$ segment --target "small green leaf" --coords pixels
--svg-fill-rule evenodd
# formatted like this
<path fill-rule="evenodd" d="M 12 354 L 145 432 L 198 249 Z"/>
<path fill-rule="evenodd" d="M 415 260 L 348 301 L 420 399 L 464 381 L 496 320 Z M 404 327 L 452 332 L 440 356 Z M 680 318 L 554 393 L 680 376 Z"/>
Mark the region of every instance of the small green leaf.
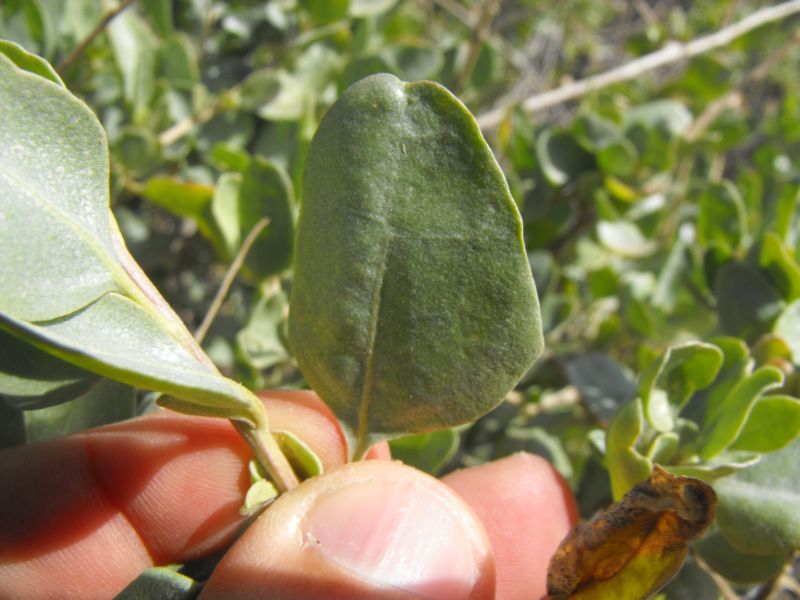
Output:
<path fill-rule="evenodd" d="M 520 218 L 503 176 L 470 113 L 442 87 L 429 82 L 406 84 L 387 74 L 367 78 L 349 89 L 326 114 L 309 149 L 304 180 L 304 196 L 298 227 L 290 317 L 290 334 L 296 357 L 307 380 L 338 415 L 351 441 L 350 451 L 360 455 L 377 440 L 406 433 L 430 431 L 473 420 L 499 402 L 541 352 L 542 336 L 537 296 L 523 244 Z"/>
<path fill-rule="evenodd" d="M 556 186 L 561 186 L 575 179 L 583 172 L 594 166 L 594 157 L 580 146 L 568 132 L 545 129 L 537 136 L 535 148 L 537 156 L 542 172 L 550 183 Z"/>
<path fill-rule="evenodd" d="M 607 431 L 606 442 L 608 469 L 611 478 L 613 498 L 618 501 L 635 485 L 645 480 L 650 476 L 653 466 L 651 461 L 636 450 L 635 446 L 644 429 L 644 417 L 641 399 L 637 398 L 620 409 Z"/>
<path fill-rule="evenodd" d="M 598 239 L 603 245 L 614 253 L 624 257 L 635 258 L 646 256 L 653 253 L 656 245 L 651 241 L 645 238 L 641 232 L 633 223 L 625 221 L 600 221 L 597 225 Z"/>
<path fill-rule="evenodd" d="M 717 515 L 720 530 L 730 544 L 741 553 L 763 555 L 787 554 L 800 548 L 800 480 L 797 476 L 797 466 L 800 462 L 800 438 L 789 446 L 766 456 L 756 465 L 719 480 L 714 485 L 720 500 Z"/>
<path fill-rule="evenodd" d="M 433 475 L 437 474 L 453 456 L 459 447 L 459 435 L 453 428 L 438 431 L 414 435 L 395 439 L 390 442 L 392 457 L 397 460 Z"/>
<path fill-rule="evenodd" d="M 267 479 L 259 479 L 250 485 L 245 495 L 245 499 L 243 505 L 240 510 L 240 514 L 244 516 L 254 515 L 277 498 L 279 494 L 278 490 L 272 482 Z"/>
<path fill-rule="evenodd" d="M 724 402 L 732 389 L 751 372 L 753 363 L 748 346 L 743 340 L 735 337 L 723 337 L 711 339 L 713 344 L 722 350 L 724 356 L 723 363 L 712 386 L 706 390 L 706 414 L 716 413 L 720 405 Z"/>
<path fill-rule="evenodd" d="M 674 418 L 696 390 L 705 388 L 713 382 L 723 362 L 723 352 L 715 345 L 697 342 L 687 342 L 669 348 L 641 374 L 639 385 L 639 390 L 648 422 L 658 431 L 665 432 L 672 430 L 675 424 Z"/>
<path fill-rule="evenodd" d="M 264 217 L 269 218 L 269 225 L 257 238 L 245 261 L 245 265 L 249 273 L 260 280 L 283 271 L 290 265 L 294 240 L 294 199 L 291 181 L 283 169 L 271 162 L 259 156 L 255 156 L 243 173 L 239 201 L 239 220 L 240 236 L 243 240 L 251 229 Z"/>
<path fill-rule="evenodd" d="M 725 451 L 704 462 L 692 465 L 681 465 L 664 467 L 669 471 L 677 475 L 693 477 L 711 482 L 739 471 L 753 466 L 759 462 L 761 455 L 753 452 Z"/>
<path fill-rule="evenodd" d="M 277 441 L 279 446 L 300 479 L 301 481 L 322 474 L 324 469 L 320 458 L 312 451 L 308 445 L 299 438 L 290 432 L 286 431 L 274 430 L 273 434 Z"/>
<path fill-rule="evenodd" d="M 773 367 L 764 366 L 758 369 L 735 386 L 723 403 L 721 403 L 715 412 L 707 414 L 703 429 L 705 435 L 699 451 L 701 458 L 708 459 L 729 447 L 738 437 L 754 405 L 762 394 L 781 385 L 784 379 L 783 372 Z"/>
<path fill-rule="evenodd" d="M 735 442 L 731 445 L 731 449 L 736 450 L 769 453 L 780 449 L 792 442 L 800 433 L 800 400 L 790 396 L 776 395 L 763 397 L 757 401 L 745 424 Z"/>
<path fill-rule="evenodd" d="M 219 179 L 215 188 L 210 210 L 218 233 L 220 244 L 225 256 L 229 260 L 233 258 L 243 239 L 240 225 L 239 208 L 239 200 L 242 180 L 241 173 L 224 173 Z"/>
<path fill-rule="evenodd" d="M 284 292 L 280 291 L 269 297 L 260 297 L 252 311 L 248 323 L 236 336 L 237 349 L 245 361 L 252 367 L 259 370 L 266 369 L 288 359 L 289 355 L 280 332 L 284 324 L 288 311 L 288 300 Z"/>
<path fill-rule="evenodd" d="M 4 54 L 8 58 L 20 69 L 36 74 L 64 87 L 64 83 L 56 71 L 47 61 L 36 55 L 28 52 L 21 46 L 11 41 L 4 40 L 0 40 L 0 54 Z"/>
<path fill-rule="evenodd" d="M 190 38 L 183 34 L 178 33 L 167 38 L 159 49 L 159 60 L 161 73 L 172 85 L 179 89 L 191 90 L 200 78 L 197 53 Z M 168 4 L 159 0 L 158 4 Z"/>
<path fill-rule="evenodd" d="M 149 26 L 136 12 L 128 10 L 123 12 L 111 21 L 107 28 L 116 62 L 122 74 L 125 99 L 132 109 L 135 120 L 145 117 L 155 90 L 158 40 Z"/>
<path fill-rule="evenodd" d="M 214 188 L 209 185 L 175 179 L 158 175 L 147 180 L 141 192 L 142 196 L 151 202 L 179 216 L 192 218 L 198 220 L 198 225 L 202 227 L 201 220 L 213 197 Z"/>

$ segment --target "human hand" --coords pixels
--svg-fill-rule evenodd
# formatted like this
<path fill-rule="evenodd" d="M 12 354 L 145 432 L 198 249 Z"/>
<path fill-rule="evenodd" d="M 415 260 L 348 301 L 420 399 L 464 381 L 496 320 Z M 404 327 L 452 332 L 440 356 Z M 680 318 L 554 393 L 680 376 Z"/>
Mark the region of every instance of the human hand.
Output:
<path fill-rule="evenodd" d="M 544 594 L 547 562 L 562 538 L 577 519 L 575 503 L 565 483 L 545 460 L 522 453 L 485 465 L 452 473 L 439 481 L 401 464 L 384 460 L 345 464 L 344 439 L 334 417 L 314 394 L 306 392 L 272 392 L 265 399 L 273 428 L 291 431 L 308 443 L 321 459 L 327 471 L 279 498 L 232 546 L 205 587 L 200 598 L 495 598 L 538 598 Z M 227 421 L 183 416 L 166 411 L 43 444 L 0 451 L 0 598 L 111 598 L 148 566 L 182 562 L 207 554 L 229 543 L 242 522 L 238 511 L 249 482 L 247 473 L 248 449 Z M 372 449 L 372 458 L 389 458 L 386 445 Z"/>

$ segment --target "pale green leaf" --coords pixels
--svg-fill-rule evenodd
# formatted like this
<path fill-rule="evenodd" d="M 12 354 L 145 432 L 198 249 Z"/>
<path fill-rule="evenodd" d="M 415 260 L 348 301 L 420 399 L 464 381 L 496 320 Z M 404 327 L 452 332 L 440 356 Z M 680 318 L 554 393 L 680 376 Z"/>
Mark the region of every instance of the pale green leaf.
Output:
<path fill-rule="evenodd" d="M 220 375 L 130 256 L 108 207 L 108 154 L 105 135 L 91 111 L 64 88 L 38 76 L 20 70 L 0 54 L 0 327 L 41 349 L 82 368 L 137 386 L 170 393 L 179 399 L 243 419 L 257 400 L 245 388 Z"/>
<path fill-rule="evenodd" d="M 63 81 L 55 70 L 47 61 L 36 55 L 28 52 L 21 46 L 11 41 L 4 40 L 0 40 L 0 54 L 3 54 L 13 62 L 21 69 L 37 74 L 59 85 L 64 86 Z"/>
<path fill-rule="evenodd" d="M 143 117 L 155 92 L 158 41 L 150 26 L 134 11 L 128 10 L 123 12 L 110 22 L 107 29 L 110 38 L 115 60 L 122 74 L 125 99 L 133 110 L 134 117 Z"/>
<path fill-rule="evenodd" d="M 697 342 L 688 342 L 670 347 L 641 374 L 639 385 L 639 389 L 648 422 L 658 431 L 665 432 L 672 430 L 675 424 L 675 417 L 696 390 L 705 388 L 713 382 L 723 362 L 723 353 L 716 345 Z"/>
<path fill-rule="evenodd" d="M 781 395 L 763 397 L 757 401 L 739 435 L 731 446 L 731 449 L 766 453 L 775 451 L 791 443 L 800 433 L 800 400 L 793 397 Z"/>
<path fill-rule="evenodd" d="M 743 428 L 753 407 L 761 395 L 780 386 L 784 379 L 783 372 L 773 367 L 766 366 L 758 369 L 735 386 L 724 401 L 714 413 L 708 414 L 703 429 L 705 435 L 698 454 L 705 459 L 709 459 L 727 448 L 736 440 Z"/>
<path fill-rule="evenodd" d="M 622 407 L 612 421 L 606 435 L 606 447 L 608 468 L 611 481 L 614 500 L 620 500 L 632 487 L 648 478 L 652 471 L 652 462 L 647 458 L 638 452 L 635 446 L 645 427 L 643 409 L 641 400 L 637 398 Z"/>

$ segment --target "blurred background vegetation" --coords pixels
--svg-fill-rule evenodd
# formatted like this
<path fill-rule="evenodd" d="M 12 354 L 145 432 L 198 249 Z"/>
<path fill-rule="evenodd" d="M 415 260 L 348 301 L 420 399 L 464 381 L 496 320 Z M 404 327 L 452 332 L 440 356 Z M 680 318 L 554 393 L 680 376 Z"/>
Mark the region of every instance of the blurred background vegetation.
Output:
<path fill-rule="evenodd" d="M 0 6 L 0 35 L 51 61 L 71 91 L 88 102 L 106 129 L 112 152 L 112 206 L 130 251 L 190 328 L 199 329 L 231 263 L 261 216 L 271 221 L 255 242 L 205 336 L 204 346 L 222 370 L 254 389 L 304 386 L 285 338 L 294 222 L 301 197 L 304 153 L 322 115 L 346 86 L 371 73 L 390 72 L 405 80 L 435 79 L 458 95 L 478 119 L 509 181 L 525 223 L 525 241 L 542 304 L 548 349 L 505 402 L 472 426 L 395 442 L 395 455 L 435 473 L 525 450 L 548 456 L 575 489 L 584 518 L 608 504 L 630 465 L 653 460 L 719 482 L 720 526 L 694 548 L 693 558 L 665 593 L 667 598 L 799 598 L 792 558 L 800 546 L 800 464 L 797 366 L 800 362 L 800 277 L 796 210 L 800 180 L 800 16 L 784 16 L 688 59 L 681 58 L 571 99 L 524 109 L 523 100 L 624 65 L 676 42 L 687 43 L 730 27 L 774 3 L 751 0 L 560 0 L 331 0 L 211 1 L 5 0 Z M 7 418 L 21 420 L 29 442 L 141 413 L 152 405 L 147 395 L 109 381 L 66 403 L 43 402 L 24 413 L 6 405 Z M 766 366 L 778 371 L 776 382 L 745 394 L 738 385 Z M 626 425 L 613 417 L 638 396 L 645 412 Z M 676 422 L 660 427 L 653 413 L 665 396 Z M 783 495 L 767 525 L 758 514 L 779 490 Z M 720 423 L 714 408 L 740 415 L 738 427 Z M 730 438 L 720 451 L 705 437 L 704 428 Z M 744 540 L 761 526 L 773 543 Z M 762 407 L 744 437 L 740 433 L 755 406 Z M 769 452 L 756 467 L 742 468 Z M 751 504 L 740 493 L 746 483 Z"/>

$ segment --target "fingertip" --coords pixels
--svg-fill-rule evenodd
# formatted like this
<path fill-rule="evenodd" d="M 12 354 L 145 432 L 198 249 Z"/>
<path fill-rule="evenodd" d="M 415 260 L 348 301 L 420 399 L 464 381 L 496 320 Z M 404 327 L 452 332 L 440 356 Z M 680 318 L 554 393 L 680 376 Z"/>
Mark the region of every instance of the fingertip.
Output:
<path fill-rule="evenodd" d="M 494 462 L 453 472 L 441 480 L 456 491 L 471 507 L 482 521 L 493 546 L 497 564 L 497 597 L 506 600 L 538 598 L 546 594 L 546 576 L 549 560 L 564 537 L 579 518 L 574 497 L 563 477 L 543 458 L 527 453 L 518 453 Z"/>
<path fill-rule="evenodd" d="M 298 598 L 407 598 L 412 597 L 494 599 L 494 560 L 485 531 L 468 506 L 454 493 L 435 479 L 398 463 L 383 461 L 363 461 L 335 469 L 303 484 L 280 497 L 244 534 L 219 565 L 204 589 L 203 598 L 281 598 L 287 600 Z"/>

